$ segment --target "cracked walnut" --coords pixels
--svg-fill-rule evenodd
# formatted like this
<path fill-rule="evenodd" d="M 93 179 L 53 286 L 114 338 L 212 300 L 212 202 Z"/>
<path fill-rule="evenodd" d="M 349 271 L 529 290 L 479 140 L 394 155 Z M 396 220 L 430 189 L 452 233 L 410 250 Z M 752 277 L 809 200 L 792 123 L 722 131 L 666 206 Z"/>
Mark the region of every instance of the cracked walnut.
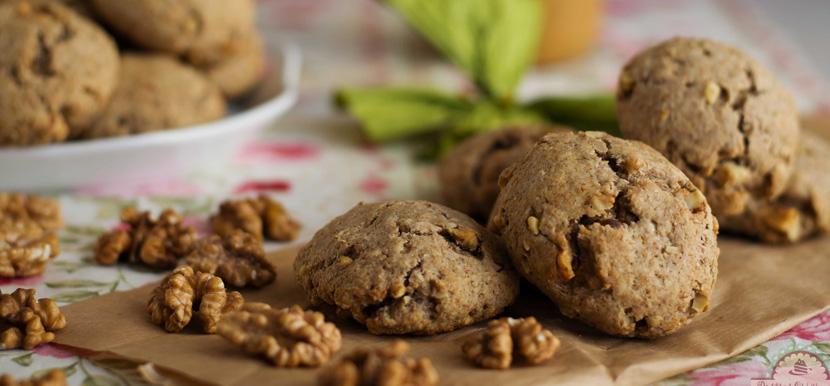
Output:
<path fill-rule="evenodd" d="M 0 349 L 14 349 L 21 348 L 29 350 L 41 344 L 51 342 L 54 338 L 54 331 L 64 328 L 67 323 L 65 317 L 53 300 L 46 298 L 37 299 L 35 289 L 24 289 L 20 288 L 9 294 L 0 294 L 0 340 Z"/>
<path fill-rule="evenodd" d="M 480 367 L 495 369 L 508 369 L 511 365 L 515 354 L 533 366 L 551 358 L 560 345 L 560 341 L 550 331 L 546 329 L 533 317 L 519 319 L 505 318 L 490 321 L 485 329 L 472 335 L 462 346 L 462 350 L 466 358 Z"/>
<path fill-rule="evenodd" d="M 224 201 L 219 208 L 219 212 L 210 217 L 211 227 L 216 234 L 227 236 L 238 230 L 246 232 L 260 240 L 264 238 L 275 241 L 290 241 L 296 239 L 302 225 L 289 216 L 282 204 L 265 195 L 261 195 L 255 198 L 250 198 Z"/>
<path fill-rule="evenodd" d="M 40 376 L 34 376 L 28 379 L 15 380 L 10 374 L 4 374 L 0 375 L 0 386 L 66 386 L 67 384 L 66 373 L 61 369 L 53 369 Z"/>
<path fill-rule="evenodd" d="M 155 269 L 168 269 L 176 266 L 179 259 L 185 256 L 190 250 L 195 239 L 196 233 L 192 227 L 183 225 L 181 215 L 171 209 L 166 209 L 154 220 L 148 211 L 140 212 L 132 208 L 125 208 L 121 214 L 121 221 L 127 225 L 128 229 L 117 229 L 101 235 L 98 240 L 95 251 L 95 258 L 98 263 L 104 265 L 111 265 L 116 263 L 120 260 L 125 260 L 131 263 L 141 263 Z"/>
<path fill-rule="evenodd" d="M 211 274 L 200 272 L 195 272 L 189 266 L 181 266 L 168 275 L 153 292 L 147 306 L 147 310 L 153 323 L 162 326 L 167 332 L 181 332 L 191 321 L 195 311 L 202 325 L 202 330 L 206 333 L 215 333 L 217 324 L 224 314 L 240 309 L 244 303 L 242 295 L 235 291 L 227 292 L 221 279 Z"/>
<path fill-rule="evenodd" d="M 274 266 L 265 259 L 264 249 L 259 241 L 251 234 L 241 231 L 235 231 L 225 236 L 214 235 L 208 236 L 197 241 L 193 249 L 186 259 L 187 264 L 197 271 L 213 274 L 219 277 L 226 283 L 231 286 L 240 288 L 248 286 L 260 288 L 274 281 L 276 274 Z"/>
<path fill-rule="evenodd" d="M 264 303 L 247 303 L 240 310 L 226 315 L 219 323 L 218 334 L 249 353 L 258 354 L 268 359 L 275 367 L 296 367 L 303 366 L 312 367 L 319 366 L 328 361 L 333 353 L 341 348 L 341 333 L 334 324 L 327 322 L 321 312 L 305 311 L 296 305 L 289 308 L 275 309 Z"/>
<path fill-rule="evenodd" d="M 403 340 L 396 340 L 387 346 L 371 349 L 358 349 L 345 356 L 336 363 L 322 370 L 319 374 L 318 385 L 325 386 L 433 386 L 438 384 L 439 377 L 437 372 L 428 358 L 410 358 L 406 356 L 410 346 Z"/>

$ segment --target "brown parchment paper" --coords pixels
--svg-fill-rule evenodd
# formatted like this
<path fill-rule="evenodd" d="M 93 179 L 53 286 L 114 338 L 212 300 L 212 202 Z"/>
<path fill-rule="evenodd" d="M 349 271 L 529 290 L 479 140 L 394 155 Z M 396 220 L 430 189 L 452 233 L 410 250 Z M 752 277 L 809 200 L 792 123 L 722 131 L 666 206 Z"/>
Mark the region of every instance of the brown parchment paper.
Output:
<path fill-rule="evenodd" d="M 548 300 L 528 286 L 524 287 L 518 303 L 504 313 L 511 316 L 535 315 L 562 340 L 562 347 L 551 362 L 535 367 L 520 367 L 505 371 L 475 369 L 464 361 L 460 353 L 460 340 L 484 323 L 437 337 L 406 337 L 412 343 L 414 355 L 430 357 L 439 371 L 442 385 L 563 385 L 606 384 L 637 385 L 652 382 L 724 359 L 764 342 L 804 320 L 830 307 L 830 237 L 787 247 L 771 247 L 721 237 L 720 273 L 710 310 L 674 335 L 656 340 L 621 339 L 605 336 L 577 323 L 563 318 Z M 195 330 L 180 334 L 169 334 L 149 322 L 145 309 L 152 285 L 133 290 L 106 295 L 63 308 L 70 325 L 57 336 L 56 343 L 115 354 L 134 360 L 146 361 L 208 384 L 229 385 L 314 385 L 317 369 L 276 369 L 228 344 L 220 337 L 200 334 Z M 291 266 L 296 248 L 268 255 L 278 268 L 277 283 L 263 289 L 244 293 L 247 299 L 267 302 L 275 306 L 306 305 L 305 296 L 294 280 Z M 337 320 L 345 338 L 343 352 L 359 346 L 384 344 L 393 338 L 369 335 L 360 325 L 350 321 Z"/>

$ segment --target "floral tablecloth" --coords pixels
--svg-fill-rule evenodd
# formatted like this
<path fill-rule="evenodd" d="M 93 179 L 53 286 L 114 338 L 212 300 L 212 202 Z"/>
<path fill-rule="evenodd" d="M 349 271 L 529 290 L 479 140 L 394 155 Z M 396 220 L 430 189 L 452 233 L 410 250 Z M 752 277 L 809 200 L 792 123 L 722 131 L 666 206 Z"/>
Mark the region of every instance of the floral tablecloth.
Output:
<path fill-rule="evenodd" d="M 435 180 L 431 166 L 413 162 L 412 149 L 403 144 L 380 147 L 364 144 L 354 123 L 333 111 L 329 103 L 330 90 L 345 84 L 434 84 L 451 90 L 469 87 L 459 73 L 444 63 L 394 15 L 373 1 L 295 0 L 260 0 L 260 21 L 278 27 L 282 36 L 300 44 L 305 59 L 301 99 L 291 114 L 256 141 L 245 146 L 229 167 L 166 179 L 128 184 L 88 186 L 58 193 L 68 225 L 60 237 L 62 253 L 43 276 L 0 281 L 0 290 L 7 292 L 19 287 L 35 287 L 39 294 L 67 304 L 114 291 L 128 290 L 160 278 L 160 274 L 127 266 L 100 267 L 91 262 L 91 246 L 99 233 L 116 225 L 119 210 L 127 205 L 154 210 L 171 207 L 181 210 L 197 229 L 204 229 L 206 217 L 225 197 L 263 192 L 280 199 L 304 225 L 299 242 L 308 239 L 317 228 L 360 201 L 372 201 L 387 198 L 435 198 Z M 744 0 L 681 1 L 677 0 L 608 0 L 607 18 L 599 47 L 586 57 L 537 69 L 525 81 L 519 93 L 524 96 L 612 90 L 620 64 L 638 50 L 654 42 L 675 35 L 709 36 L 741 47 L 778 72 L 782 79 L 796 94 L 802 110 L 830 110 L 830 95 L 825 81 L 773 24 Z M 830 368 L 830 312 L 826 312 L 759 346 L 726 361 L 662 381 L 663 385 L 748 385 L 753 378 L 769 378 L 778 359 L 799 350 L 813 354 Z M 58 366 L 68 370 L 71 385 L 121 385 L 140 381 L 117 364 L 93 363 L 80 354 L 45 344 L 33 351 L 0 351 L 0 372 L 22 377 Z M 267 244 L 267 249 L 280 248 L 280 244 Z"/>

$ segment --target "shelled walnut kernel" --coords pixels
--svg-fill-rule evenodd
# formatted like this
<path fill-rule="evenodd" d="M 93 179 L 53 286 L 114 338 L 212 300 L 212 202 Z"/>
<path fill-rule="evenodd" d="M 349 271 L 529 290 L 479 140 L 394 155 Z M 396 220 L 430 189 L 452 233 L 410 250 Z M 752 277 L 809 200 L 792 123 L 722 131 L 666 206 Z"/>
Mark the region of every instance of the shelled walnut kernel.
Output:
<path fill-rule="evenodd" d="M 63 224 L 59 203 L 52 199 L 20 194 L 0 193 L 0 277 L 11 277 L 30 276 L 42 274 L 50 259 L 59 255 L 58 242 L 56 233 Z"/>
<path fill-rule="evenodd" d="M 16 380 L 9 374 L 0 375 L 0 386 L 66 386 L 67 384 L 66 373 L 60 369 L 53 369 L 38 377 L 33 377 L 29 379 Z"/>
<path fill-rule="evenodd" d="M 511 366 L 514 356 L 518 356 L 531 365 L 539 364 L 551 358 L 560 344 L 559 339 L 546 329 L 533 317 L 519 319 L 505 318 L 490 321 L 485 329 L 471 336 L 462 346 L 464 356 L 479 367 L 495 369 L 506 369 Z"/>
<path fill-rule="evenodd" d="M 249 233 L 259 240 L 266 239 L 276 241 L 288 241 L 296 239 L 301 227 L 300 223 L 290 217 L 283 206 L 278 202 L 265 195 L 261 195 L 257 197 L 235 200 L 226 200 L 220 205 L 219 212 L 210 217 L 210 222 L 214 233 L 225 236 L 239 230 Z"/>
<path fill-rule="evenodd" d="M 321 312 L 305 311 L 296 305 L 289 308 L 275 309 L 264 303 L 247 303 L 238 311 L 227 314 L 219 323 L 218 334 L 248 352 L 265 357 L 276 367 L 298 367 L 302 366 L 313 367 L 322 365 L 329 360 L 333 353 L 341 348 L 341 333 L 334 324 L 327 322 Z"/>
<path fill-rule="evenodd" d="M 322 370 L 318 377 L 318 385 L 323 386 L 433 386 L 438 384 L 439 377 L 437 372 L 428 358 L 410 358 L 405 356 L 409 350 L 409 346 L 404 340 L 396 340 L 387 346 L 373 349 L 358 349 L 345 356 L 336 363 Z"/>
<path fill-rule="evenodd" d="M 265 259 L 265 254 L 261 243 L 253 236 L 245 232 L 236 230 L 225 236 L 214 235 L 208 236 L 197 241 L 193 249 L 186 259 L 187 264 L 196 271 L 209 273 L 218 276 L 228 285 L 239 288 L 249 286 L 259 288 L 273 282 L 276 276 L 276 271 L 273 265 Z"/>
<path fill-rule="evenodd" d="M 121 214 L 121 220 L 129 229 L 117 229 L 101 235 L 98 240 L 95 251 L 95 258 L 98 263 L 104 265 L 111 265 L 121 261 L 126 261 L 130 263 L 140 263 L 156 269 L 169 269 L 176 266 L 179 259 L 184 257 L 190 250 L 195 239 L 196 233 L 192 227 L 183 225 L 181 215 L 171 209 L 166 209 L 154 220 L 148 211 L 139 212 L 133 208 L 125 208 Z"/>
<path fill-rule="evenodd" d="M 0 349 L 14 349 L 21 348 L 29 350 L 41 344 L 51 342 L 54 338 L 54 332 L 63 328 L 67 325 L 65 317 L 53 300 L 46 298 L 37 299 L 35 289 L 24 289 L 20 288 L 9 294 L 0 294 L 0 340 Z"/>
<path fill-rule="evenodd" d="M 162 326 L 167 332 L 181 332 L 191 321 L 195 311 L 201 323 L 203 332 L 211 334 L 215 333 L 217 324 L 224 314 L 240 309 L 244 303 L 242 295 L 235 291 L 227 292 L 221 279 L 211 274 L 200 272 L 195 272 L 188 265 L 178 268 L 162 280 L 159 286 L 155 288 L 147 305 L 147 310 L 153 323 Z"/>

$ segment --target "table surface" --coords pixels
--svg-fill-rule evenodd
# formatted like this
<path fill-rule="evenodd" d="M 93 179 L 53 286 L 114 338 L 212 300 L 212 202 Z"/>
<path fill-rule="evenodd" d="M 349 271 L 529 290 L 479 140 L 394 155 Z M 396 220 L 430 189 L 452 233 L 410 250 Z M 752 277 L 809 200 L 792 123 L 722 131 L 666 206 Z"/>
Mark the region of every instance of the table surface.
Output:
<path fill-rule="evenodd" d="M 99 233 L 117 225 L 119 209 L 129 205 L 156 211 L 169 206 L 181 210 L 189 223 L 204 231 L 205 219 L 221 200 L 234 195 L 269 193 L 281 201 L 305 224 L 299 240 L 307 240 L 320 226 L 360 201 L 374 201 L 389 198 L 437 199 L 433 168 L 412 162 L 412 149 L 403 144 L 379 147 L 362 144 L 356 124 L 333 111 L 329 103 L 330 90 L 343 85 L 430 84 L 452 90 L 469 86 L 456 70 L 444 63 L 395 16 L 372 1 L 296 0 L 260 0 L 260 22 L 278 26 L 282 37 L 292 39 L 302 47 L 305 62 L 301 98 L 295 110 L 256 141 L 247 145 L 227 168 L 149 181 L 115 185 L 104 183 L 56 193 L 63 205 L 67 226 L 60 236 L 62 254 L 42 276 L 19 279 L 0 279 L 0 289 L 4 292 L 20 287 L 35 287 L 40 296 L 48 296 L 65 305 L 105 293 L 133 288 L 160 278 L 161 274 L 126 266 L 98 267 L 90 259 L 91 247 Z M 772 19 L 762 11 L 781 9 L 780 4 L 769 5 L 772 1 L 730 0 L 683 1 L 677 0 L 608 0 L 606 21 L 599 46 L 585 57 L 536 69 L 524 82 L 519 92 L 523 98 L 544 94 L 569 94 L 612 90 L 619 68 L 628 57 L 649 44 L 676 35 L 707 36 L 739 46 L 776 71 L 796 96 L 802 111 L 830 110 L 830 95 L 821 71 L 813 63 L 821 63 L 827 56 L 805 54 L 804 44 L 827 44 L 820 40 L 800 39 L 809 28 L 781 28 L 799 19 L 778 11 Z M 664 380 L 662 385 L 747 385 L 752 378 L 767 378 L 778 359 L 796 350 L 814 353 L 830 367 L 830 310 L 765 343 L 731 359 Z M 0 351 L 0 371 L 23 377 L 52 367 L 65 367 L 71 374 L 70 385 L 120 385 L 131 381 L 118 366 L 103 366 L 48 344 L 31 351 Z M 282 248 L 285 244 L 267 244 L 268 249 Z M 808 2 L 799 9 L 811 9 Z M 815 6 L 827 10 L 826 3 Z"/>

